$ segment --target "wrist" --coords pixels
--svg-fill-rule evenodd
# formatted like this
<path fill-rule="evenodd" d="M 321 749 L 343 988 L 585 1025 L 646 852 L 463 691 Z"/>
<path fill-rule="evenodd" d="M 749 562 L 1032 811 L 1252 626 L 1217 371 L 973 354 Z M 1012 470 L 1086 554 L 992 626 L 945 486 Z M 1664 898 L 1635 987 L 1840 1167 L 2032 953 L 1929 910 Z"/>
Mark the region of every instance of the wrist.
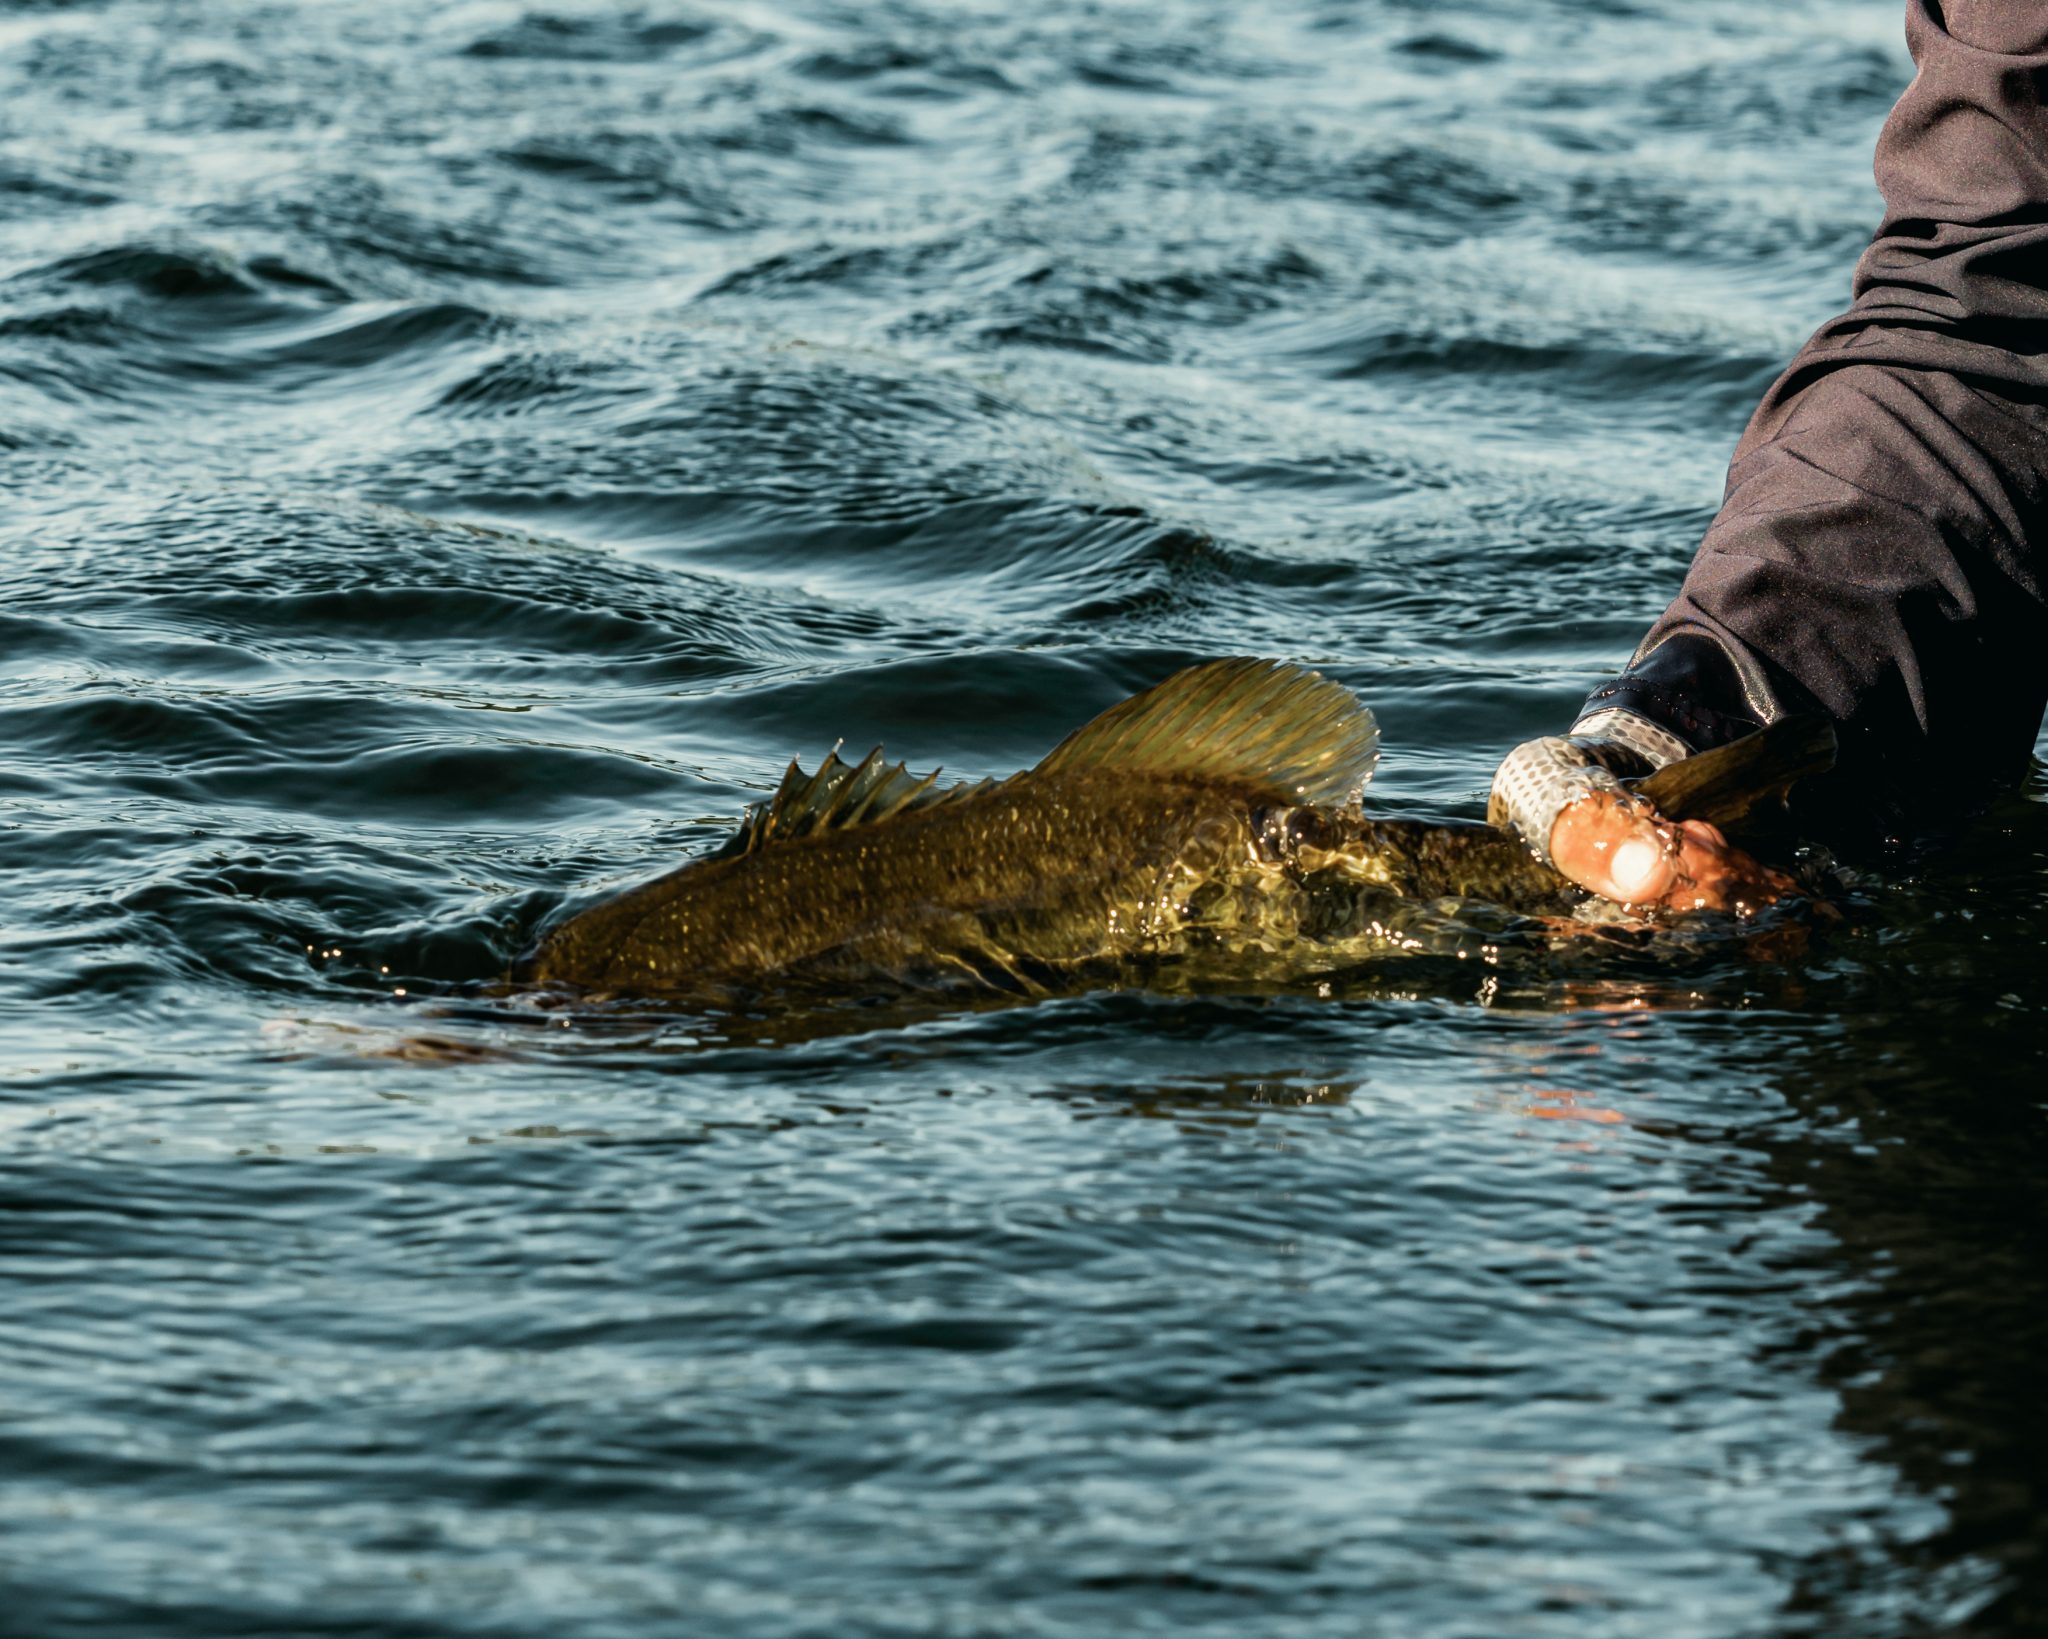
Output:
<path fill-rule="evenodd" d="M 1575 738 L 1548 737 L 1524 743 L 1510 752 L 1497 769 L 1489 796 L 1488 821 L 1516 833 L 1542 863 L 1553 864 L 1552 834 L 1560 814 L 1592 794 L 1625 798 L 1619 777 L 1649 772 L 1649 765 L 1628 748 L 1613 743 Z"/>
<path fill-rule="evenodd" d="M 1581 716 L 1571 729 L 1573 739 L 1596 740 L 1625 747 L 1639 756 L 1651 771 L 1693 755 L 1695 749 L 1681 736 L 1664 725 L 1627 708 L 1610 706 Z"/>

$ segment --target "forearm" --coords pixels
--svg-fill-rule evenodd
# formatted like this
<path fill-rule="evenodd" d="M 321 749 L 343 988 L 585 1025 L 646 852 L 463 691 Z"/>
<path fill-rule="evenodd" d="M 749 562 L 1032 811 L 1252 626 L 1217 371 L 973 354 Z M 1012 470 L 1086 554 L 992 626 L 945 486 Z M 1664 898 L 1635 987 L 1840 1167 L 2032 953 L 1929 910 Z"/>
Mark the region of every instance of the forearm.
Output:
<path fill-rule="evenodd" d="M 1876 164 L 1887 216 L 1858 268 L 1853 306 L 1816 333 L 1767 395 L 1737 448 L 1723 505 L 1681 589 L 1621 679 L 1596 692 L 1586 711 L 1620 708 L 1661 724 L 1698 749 L 1795 709 L 1821 709 L 1839 723 L 1845 782 L 1903 805 L 1934 765 L 2008 775 L 2024 764 L 2048 690 L 2048 632 L 2038 546 L 2048 526 L 2048 73 L 2048 0 L 1912 0 L 1907 26 L 1919 73 L 1886 124 Z"/>

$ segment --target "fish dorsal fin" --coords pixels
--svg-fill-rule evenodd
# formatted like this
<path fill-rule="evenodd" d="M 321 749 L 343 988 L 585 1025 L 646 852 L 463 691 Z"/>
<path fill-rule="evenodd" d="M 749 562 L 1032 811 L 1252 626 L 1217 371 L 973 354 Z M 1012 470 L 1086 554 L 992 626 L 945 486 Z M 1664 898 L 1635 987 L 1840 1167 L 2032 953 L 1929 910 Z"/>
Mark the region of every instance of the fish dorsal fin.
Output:
<path fill-rule="evenodd" d="M 814 774 L 806 774 L 795 760 L 790 763 L 774 796 L 750 808 L 738 832 L 714 857 L 724 858 L 754 852 L 772 841 L 879 822 L 905 810 L 950 801 L 986 785 L 986 781 L 937 790 L 938 769 L 922 776 L 910 773 L 902 763 L 885 764 L 879 746 L 858 763 L 847 763 L 834 752 L 828 754 Z"/>
<path fill-rule="evenodd" d="M 1671 763 L 1635 783 L 1633 787 L 1669 819 L 1701 819 L 1735 833 L 1765 825 L 1782 813 L 1787 795 L 1799 780 L 1832 768 L 1838 750 L 1833 725 L 1817 715 L 1787 717 L 1718 748 Z"/>
<path fill-rule="evenodd" d="M 1097 771 L 1235 783 L 1296 803 L 1337 804 L 1354 797 L 1371 777 L 1377 760 L 1378 730 L 1373 716 L 1347 689 L 1302 666 L 1267 659 L 1237 658 L 1197 664 L 1114 706 L 1071 735 L 1038 765 L 1038 772 Z"/>

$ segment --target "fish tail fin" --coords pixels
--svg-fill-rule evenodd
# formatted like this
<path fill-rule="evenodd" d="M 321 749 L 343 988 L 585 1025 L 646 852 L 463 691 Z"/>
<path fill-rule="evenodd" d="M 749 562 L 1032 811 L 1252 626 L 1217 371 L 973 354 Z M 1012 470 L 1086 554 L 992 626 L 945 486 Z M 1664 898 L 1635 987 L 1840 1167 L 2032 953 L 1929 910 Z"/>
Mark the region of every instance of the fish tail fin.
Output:
<path fill-rule="evenodd" d="M 1778 817 L 1793 786 L 1806 777 L 1832 769 L 1836 756 L 1836 734 L 1831 722 L 1817 715 L 1787 717 L 1726 745 L 1671 763 L 1634 783 L 1633 789 L 1671 820 L 1700 819 L 1727 831 L 1753 830 Z"/>

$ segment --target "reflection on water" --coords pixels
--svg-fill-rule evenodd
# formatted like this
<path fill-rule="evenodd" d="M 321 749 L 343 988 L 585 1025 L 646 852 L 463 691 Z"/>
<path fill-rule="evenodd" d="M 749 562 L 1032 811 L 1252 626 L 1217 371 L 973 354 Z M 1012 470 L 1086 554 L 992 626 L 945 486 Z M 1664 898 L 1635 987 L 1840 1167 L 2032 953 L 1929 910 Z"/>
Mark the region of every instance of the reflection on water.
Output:
<path fill-rule="evenodd" d="M 1770 1169 L 1787 1189 L 1809 1194 L 1837 1251 L 1841 1300 L 1817 1308 L 1799 1346 L 1840 1399 L 1839 1427 L 1865 1439 L 1915 1490 L 1944 1504 L 1946 1524 L 1924 1541 L 1889 1539 L 1900 1579 L 1921 1578 L 1948 1597 L 1947 1614 L 1986 1632 L 2031 1632 L 2048 1620 L 2042 1476 L 2048 1473 L 2048 1435 L 2034 1390 L 2048 1343 L 2048 1292 L 2041 1253 L 2048 1230 L 2039 1183 L 2045 1156 L 2040 1101 L 2048 981 L 2024 954 L 2039 937 L 2048 812 L 2036 803 L 2011 803 L 1940 873 L 1957 897 L 1889 936 L 1912 939 L 1913 960 L 1832 986 L 1836 1028 L 1806 1035 L 1771 1079 L 1802 1120 L 1773 1137 Z M 1825 1611 L 1853 1595 L 1846 1567 L 1823 1562 L 1802 1575 L 1801 1603 Z M 1986 957 L 2000 975 L 1996 996 L 1978 982 Z"/>

